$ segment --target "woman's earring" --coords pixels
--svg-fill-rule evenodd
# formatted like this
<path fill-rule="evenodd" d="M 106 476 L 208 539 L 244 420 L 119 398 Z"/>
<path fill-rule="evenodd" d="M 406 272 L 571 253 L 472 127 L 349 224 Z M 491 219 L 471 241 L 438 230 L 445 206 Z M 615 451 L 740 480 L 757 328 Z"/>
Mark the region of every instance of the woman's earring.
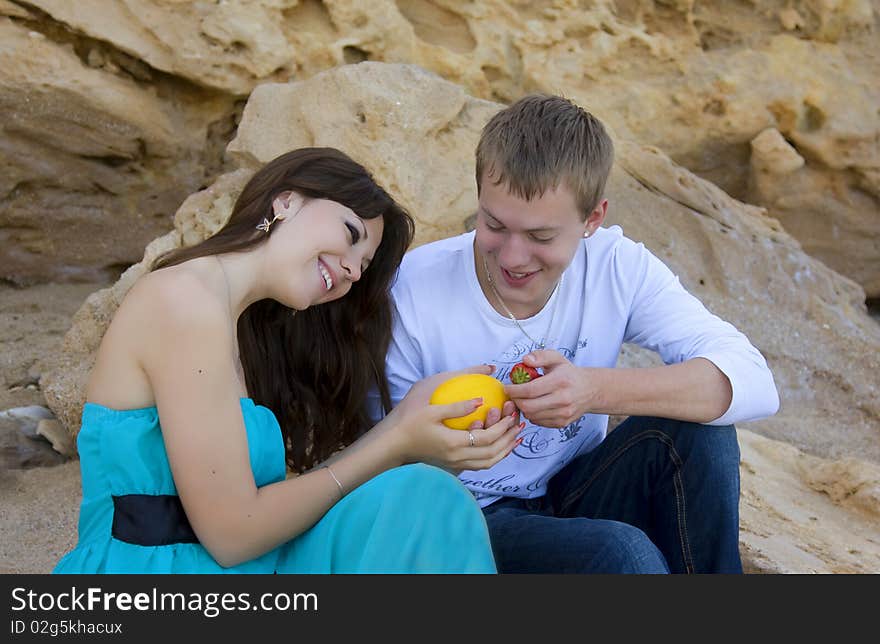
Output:
<path fill-rule="evenodd" d="M 299 213 L 305 203 L 301 200 L 295 212 L 293 210 L 289 202 L 280 213 L 276 212 L 272 220 L 270 221 L 265 217 L 262 222 L 257 225 L 256 228 L 269 234 L 270 228 L 277 220 L 295 216 Z"/>
<path fill-rule="evenodd" d="M 256 226 L 257 229 L 263 231 L 268 234 L 270 230 L 271 225 L 275 223 L 280 217 L 277 213 L 274 217 L 270 222 L 267 218 L 262 219 L 264 220 Z"/>

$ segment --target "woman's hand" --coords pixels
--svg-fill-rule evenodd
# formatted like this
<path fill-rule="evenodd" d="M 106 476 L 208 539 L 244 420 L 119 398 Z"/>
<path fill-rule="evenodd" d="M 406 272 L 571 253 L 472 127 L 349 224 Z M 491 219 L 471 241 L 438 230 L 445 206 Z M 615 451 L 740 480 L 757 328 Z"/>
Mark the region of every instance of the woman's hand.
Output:
<path fill-rule="evenodd" d="M 425 378 L 413 384 L 406 395 L 394 409 L 406 412 L 411 409 L 419 409 L 429 404 L 430 398 L 436 388 L 443 382 L 453 377 L 468 374 L 475 374 L 490 375 L 495 370 L 492 365 L 483 364 L 472 366 L 463 370 L 441 372 Z"/>
<path fill-rule="evenodd" d="M 506 403 L 503 410 L 490 410 L 485 429 L 479 422 L 472 424 L 471 429 L 463 431 L 448 428 L 441 422 L 445 419 L 465 416 L 471 413 L 482 404 L 481 398 L 442 405 L 429 405 L 429 399 L 435 388 L 442 382 L 454 376 L 465 374 L 491 374 L 493 368 L 488 365 L 480 365 L 462 370 L 439 373 L 417 382 L 395 409 L 396 422 L 394 431 L 404 462 L 424 462 L 452 471 L 487 469 L 508 455 L 515 446 L 518 434 L 521 429 L 517 412 L 511 403 Z M 475 442 L 471 446 L 469 434 L 473 435 Z"/>
<path fill-rule="evenodd" d="M 420 410 L 400 418 L 396 428 L 401 442 L 405 462 L 422 462 L 434 465 L 452 472 L 464 470 L 478 470 L 490 468 L 510 453 L 516 444 L 518 434 L 522 427 L 517 422 L 518 416 L 514 414 L 502 417 L 499 421 L 484 429 L 475 427 L 469 430 L 450 429 L 441 422 L 445 419 L 468 415 L 481 405 L 481 401 L 477 399 L 443 405 L 427 405 Z M 475 438 L 472 446 L 470 442 L 471 434 Z"/>

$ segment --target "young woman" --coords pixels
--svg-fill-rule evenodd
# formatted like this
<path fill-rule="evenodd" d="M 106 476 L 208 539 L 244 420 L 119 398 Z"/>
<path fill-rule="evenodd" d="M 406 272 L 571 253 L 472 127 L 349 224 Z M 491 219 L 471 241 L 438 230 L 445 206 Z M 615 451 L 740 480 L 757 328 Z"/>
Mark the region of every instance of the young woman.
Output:
<path fill-rule="evenodd" d="M 518 429 L 513 414 L 471 434 L 446 428 L 441 419 L 469 414 L 480 401 L 428 406 L 431 390 L 451 372 L 424 379 L 391 411 L 383 361 L 391 336 L 390 283 L 414 233 L 412 220 L 358 163 L 333 148 L 305 148 L 282 155 L 257 172 L 243 190 L 226 225 L 206 242 L 167 254 L 130 290 L 102 340 L 90 378 L 78 441 L 83 487 L 78 546 L 60 561 L 54 573 L 186 572 L 494 572 L 485 520 L 469 492 L 446 470 L 487 468 L 511 452 Z M 371 386 L 378 389 L 388 414 L 370 433 L 365 399 Z M 468 371 L 488 373 L 489 367 L 474 367 Z M 300 474 L 286 478 L 287 465 Z"/>

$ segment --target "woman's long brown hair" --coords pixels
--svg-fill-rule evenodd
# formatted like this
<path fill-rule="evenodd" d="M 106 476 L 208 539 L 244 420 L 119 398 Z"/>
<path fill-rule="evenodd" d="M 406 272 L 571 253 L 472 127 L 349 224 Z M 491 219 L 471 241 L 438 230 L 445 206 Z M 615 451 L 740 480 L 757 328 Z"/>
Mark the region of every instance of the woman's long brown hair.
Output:
<path fill-rule="evenodd" d="M 272 201 L 281 192 L 292 190 L 305 197 L 329 199 L 346 206 L 363 219 L 384 218 L 383 238 L 368 269 L 343 298 L 311 307 L 293 316 L 290 308 L 268 298 L 251 304 L 239 317 L 237 329 L 240 355 L 249 394 L 254 401 L 271 409 L 279 419 L 285 441 L 288 466 L 297 471 L 305 471 L 353 441 L 370 427 L 371 421 L 366 404 L 367 392 L 376 386 L 387 414 L 392 406 L 385 371 L 385 355 L 390 342 L 392 319 L 389 286 L 414 235 L 414 220 L 374 180 L 365 168 L 343 153 L 333 148 L 303 148 L 284 154 L 265 165 L 247 183 L 236 202 L 228 222 L 215 234 L 197 245 L 168 252 L 153 263 L 154 270 L 178 264 L 194 258 L 225 253 L 247 251 L 264 242 L 269 236 L 255 227 L 265 218 L 273 219 Z"/>

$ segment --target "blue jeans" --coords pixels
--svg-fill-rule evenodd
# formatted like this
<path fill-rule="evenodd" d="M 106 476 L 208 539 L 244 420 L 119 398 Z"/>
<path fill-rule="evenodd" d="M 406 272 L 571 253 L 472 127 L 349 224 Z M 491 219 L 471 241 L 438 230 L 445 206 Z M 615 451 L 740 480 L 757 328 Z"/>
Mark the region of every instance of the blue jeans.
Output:
<path fill-rule="evenodd" d="M 484 509 L 497 566 L 501 573 L 742 573 L 739 549 L 739 448 L 734 426 L 710 426 L 659 418 L 631 417 L 614 429 L 596 449 L 573 460 L 551 479 L 546 496 L 535 499 L 503 498 Z"/>

